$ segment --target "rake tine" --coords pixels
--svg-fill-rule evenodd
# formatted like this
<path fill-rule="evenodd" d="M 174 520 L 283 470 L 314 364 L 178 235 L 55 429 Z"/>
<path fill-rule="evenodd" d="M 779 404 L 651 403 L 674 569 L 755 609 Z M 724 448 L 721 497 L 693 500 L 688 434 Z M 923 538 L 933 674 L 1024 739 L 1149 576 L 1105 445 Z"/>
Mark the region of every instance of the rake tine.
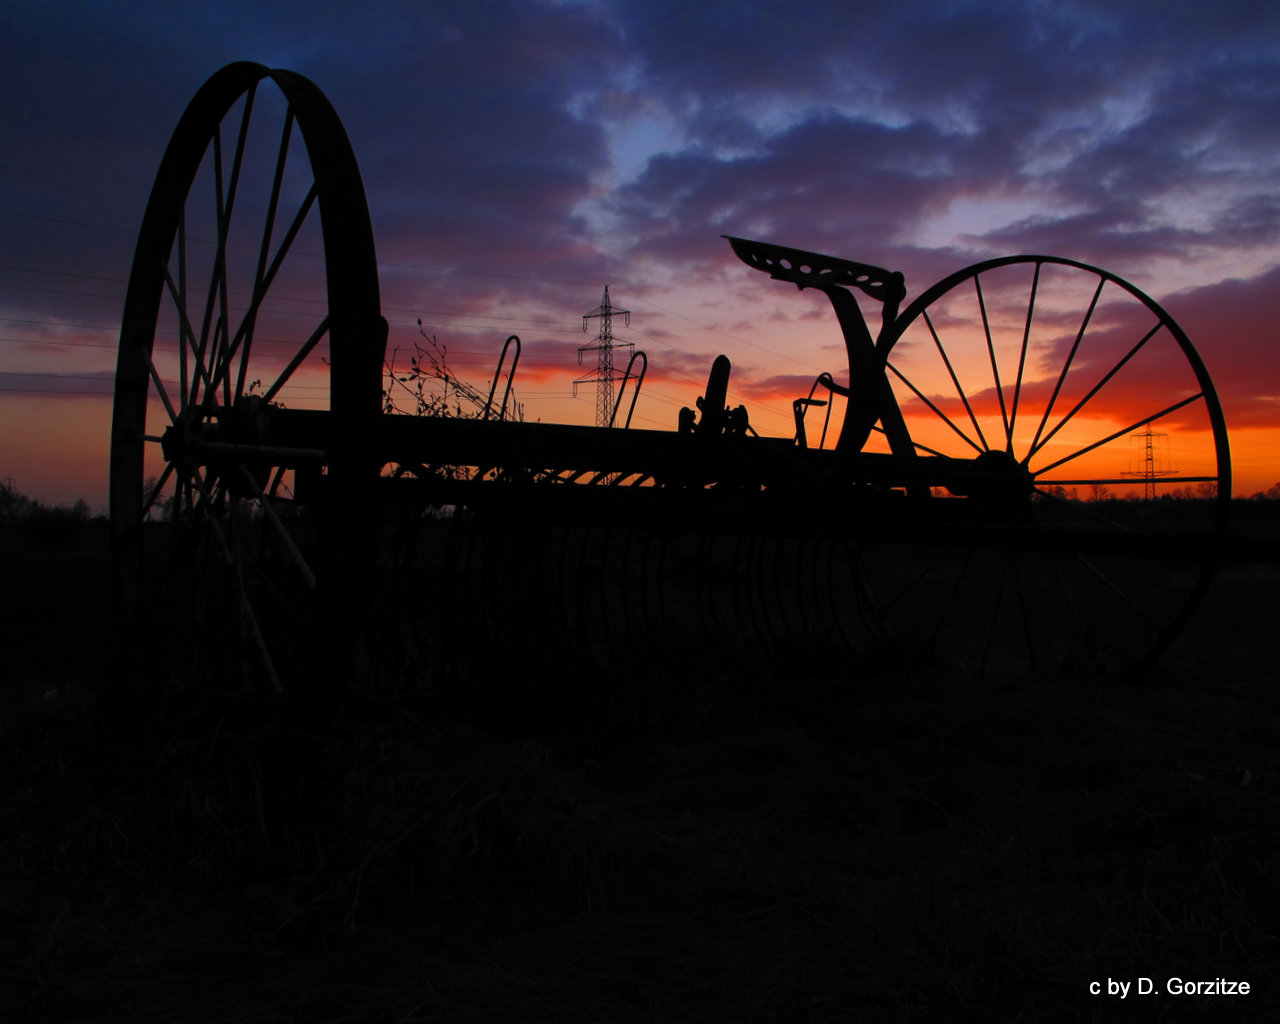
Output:
<path fill-rule="evenodd" d="M 622 635 L 624 644 L 633 637 L 633 631 L 631 625 L 634 613 L 633 602 L 633 591 L 631 566 L 633 543 L 635 536 L 635 530 L 622 530 L 623 549 L 620 561 L 619 575 L 622 581 L 621 596 Z"/>
<path fill-rule="evenodd" d="M 577 621 L 577 628 L 582 631 L 587 628 L 586 594 L 587 588 L 587 575 L 590 571 L 589 566 L 588 552 L 591 527 L 587 526 L 581 528 L 577 562 L 577 584 L 575 588 Z"/>
<path fill-rule="evenodd" d="M 598 564 L 594 569 L 598 592 L 598 600 L 595 606 L 601 620 L 591 631 L 591 635 L 603 638 L 605 646 L 604 654 L 606 659 L 615 646 L 614 617 L 610 602 L 611 592 L 614 588 L 610 579 L 611 561 L 611 545 L 614 531 L 612 527 L 605 527 L 601 535 L 598 551 Z"/>
<path fill-rule="evenodd" d="M 693 579 L 694 595 L 697 607 L 701 635 L 719 637 L 719 623 L 715 614 L 714 595 L 710 593 L 709 581 L 714 563 L 712 538 L 706 531 L 698 534 L 698 549 L 697 570 Z"/>
<path fill-rule="evenodd" d="M 854 643 L 845 625 L 845 616 L 840 613 L 840 603 L 837 591 L 836 577 L 840 562 L 836 557 L 829 539 L 814 544 L 814 567 L 815 583 L 819 578 L 826 598 L 825 602 L 819 602 L 819 606 L 824 608 L 823 630 L 825 634 L 835 636 L 846 653 L 853 653 Z"/>

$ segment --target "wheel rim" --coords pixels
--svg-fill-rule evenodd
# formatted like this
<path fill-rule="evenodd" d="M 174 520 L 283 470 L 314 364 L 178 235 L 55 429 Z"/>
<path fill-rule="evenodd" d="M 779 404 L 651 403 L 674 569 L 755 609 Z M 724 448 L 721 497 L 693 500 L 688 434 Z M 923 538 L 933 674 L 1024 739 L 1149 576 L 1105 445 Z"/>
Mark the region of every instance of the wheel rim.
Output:
<path fill-rule="evenodd" d="M 310 470 L 328 475 L 329 492 L 355 494 L 376 469 L 355 448 L 379 414 L 386 325 L 380 316 L 376 261 L 363 185 L 347 136 L 326 97 L 301 75 L 238 62 L 211 76 L 190 103 L 166 149 L 142 223 L 125 302 L 116 377 L 110 468 L 113 563 L 126 607 L 145 600 L 158 570 L 172 577 L 177 565 L 170 553 L 159 566 L 146 552 L 149 520 L 169 521 L 170 540 L 187 568 L 204 576 L 220 573 L 242 628 L 262 654 L 270 602 L 298 607 L 298 594 L 312 592 L 330 567 L 318 564 L 308 539 L 317 528 L 300 513 L 299 459 L 247 448 L 265 442 L 276 409 L 317 410 L 328 426 L 303 442 L 315 448 Z M 349 439 L 352 450 L 337 449 L 331 438 Z M 267 655 L 266 674 L 277 675 Z"/>
<path fill-rule="evenodd" d="M 1155 301 L 1113 274 L 1073 260 L 1025 255 L 983 262 L 940 281 L 906 309 L 881 345 L 889 378 L 919 455 L 952 457 L 989 473 L 992 483 L 962 480 L 931 492 L 937 514 L 966 517 L 999 533 L 998 541 L 927 548 L 902 544 L 870 546 L 859 555 L 887 624 L 945 658 L 952 655 L 983 673 L 1036 670 L 1073 663 L 1094 667 L 1148 662 L 1174 638 L 1206 590 L 1214 565 L 1207 537 L 1223 532 L 1230 499 L 1230 462 L 1224 418 L 1208 372 L 1183 331 Z"/>

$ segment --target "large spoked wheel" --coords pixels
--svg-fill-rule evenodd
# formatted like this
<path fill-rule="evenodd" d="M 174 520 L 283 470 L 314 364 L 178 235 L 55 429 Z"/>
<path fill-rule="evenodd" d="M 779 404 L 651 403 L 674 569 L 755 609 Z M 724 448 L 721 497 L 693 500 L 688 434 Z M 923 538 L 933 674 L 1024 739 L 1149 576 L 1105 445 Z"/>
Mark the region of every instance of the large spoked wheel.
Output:
<path fill-rule="evenodd" d="M 114 570 L 124 604 L 148 618 L 164 612 L 198 625 L 190 660 L 203 662 L 229 646 L 278 688 L 283 652 L 273 649 L 273 632 L 316 611 L 315 593 L 340 586 L 341 562 L 325 555 L 324 534 L 349 533 L 376 466 L 358 448 L 379 414 L 386 326 L 380 315 L 374 244 L 362 182 L 347 136 L 326 97 L 301 75 L 238 62 L 214 74 L 191 101 L 166 150 L 144 216 L 126 296 L 118 358 L 111 443 L 110 494 Z"/>
<path fill-rule="evenodd" d="M 905 310 L 886 339 L 887 372 L 920 464 L 928 464 L 924 538 L 936 520 L 929 544 L 898 543 L 869 546 L 859 552 L 860 567 L 884 622 L 900 640 L 988 676 L 1045 671 L 1095 671 L 1147 664 L 1175 637 L 1201 599 L 1214 572 L 1214 540 L 1225 528 L 1232 482 L 1224 416 L 1205 367 L 1184 332 L 1155 301 L 1113 274 L 1069 260 L 1027 255 L 994 260 L 962 270 L 929 289 Z M 942 457 L 955 460 L 955 474 L 944 472 Z"/>

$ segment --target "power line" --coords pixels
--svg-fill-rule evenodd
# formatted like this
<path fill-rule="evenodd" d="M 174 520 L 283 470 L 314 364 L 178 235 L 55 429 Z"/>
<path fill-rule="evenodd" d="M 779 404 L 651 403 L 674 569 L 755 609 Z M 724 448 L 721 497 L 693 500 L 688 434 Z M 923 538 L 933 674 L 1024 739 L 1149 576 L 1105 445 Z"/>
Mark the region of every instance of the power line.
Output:
<path fill-rule="evenodd" d="M 455 328 L 466 330 L 483 330 L 490 325 L 526 324 L 540 333 L 569 333 L 574 328 L 558 326 L 562 321 L 457 311 L 425 310 L 420 315 L 446 322 L 462 320 L 479 321 L 472 324 L 454 324 Z M 814 365 L 796 357 L 742 338 L 641 296 L 631 297 L 661 312 L 687 322 L 702 330 L 816 372 Z M 570 280 L 402 262 L 379 262 L 380 267 L 414 270 L 425 272 L 511 279 L 563 286 L 575 286 L 584 283 Z M 0 322 L 22 323 L 115 332 L 116 326 L 58 321 L 0 317 Z M 0 269 L 114 283 L 125 283 L 119 278 L 6 265 Z M 12 289 L 63 295 L 76 295 L 86 298 L 122 300 L 121 296 L 73 290 L 16 285 L 0 285 Z M 119 231 L 130 230 L 114 226 L 0 210 L 3 215 L 70 225 Z M 661 374 L 670 383 L 701 387 L 704 381 L 688 374 L 668 369 Z M 687 353 L 686 348 L 641 331 L 635 331 L 654 345 L 669 351 Z M 273 300 L 319 306 L 324 306 L 325 299 L 272 295 Z M 304 310 L 280 309 L 271 304 L 261 312 L 283 316 L 309 316 Z M 384 306 L 384 313 L 400 312 L 414 315 L 417 310 Z M 388 317 L 389 323 L 407 327 L 416 321 Z M 294 250 L 295 255 L 322 258 L 323 254 Z M 459 359 L 459 365 L 481 365 L 485 361 L 479 357 L 473 362 Z M 566 365 L 547 361 L 531 363 L 536 366 Z M 291 344 L 267 339 L 258 339 L 261 344 Z M 83 348 L 110 348 L 83 343 Z M 245 245 L 241 248 L 257 250 L 256 246 Z M 645 396 L 660 398 L 651 391 Z M 247 293 L 233 292 L 238 298 Z M 68 348 L 73 343 L 63 342 Z"/>
<path fill-rule="evenodd" d="M 86 298 L 96 298 L 122 300 L 124 296 L 113 294 L 94 293 L 75 290 L 70 290 L 8 284 L 0 284 L 0 289 L 61 295 L 68 295 Z"/>
<path fill-rule="evenodd" d="M 517 280 L 574 287 L 584 286 L 590 282 L 542 277 L 534 275 L 505 274 L 493 271 L 482 271 L 415 263 L 379 261 L 379 267 L 406 269 L 435 273 Z M 629 295 L 623 291 L 622 296 L 648 305 L 664 313 L 686 321 L 703 330 L 718 334 L 733 341 L 816 371 L 817 367 L 780 351 L 743 339 L 724 330 L 707 324 L 638 295 Z M 134 233 L 135 229 L 4 210 L 0 210 L 0 215 L 65 224 L 71 226 L 87 227 Z M 296 255 L 323 259 L 325 254 L 298 250 L 291 250 Z M 259 247 L 247 244 L 238 247 L 255 250 Z M 211 244 L 211 239 L 189 239 Z M 457 314 L 480 317 L 480 314 Z M 306 299 L 297 301 L 323 301 Z M 666 347 L 675 348 L 668 343 Z"/>
<path fill-rule="evenodd" d="M 0 215 L 21 219 L 34 220 L 49 223 L 56 223 L 65 225 L 132 234 L 137 234 L 137 227 L 128 228 L 117 225 L 108 225 L 28 213 L 5 210 L 0 209 Z"/>
<path fill-rule="evenodd" d="M 0 393 L 26 395 L 49 395 L 75 397 L 99 397 L 109 399 L 113 398 L 113 391 L 109 390 L 93 391 L 87 391 L 64 389 L 20 388 L 0 386 Z"/>
<path fill-rule="evenodd" d="M 814 365 L 765 346 L 745 340 L 722 329 L 709 325 L 640 297 L 632 296 L 632 298 L 644 302 L 665 313 L 686 321 L 702 329 L 725 337 L 735 342 L 767 353 L 817 372 L 823 372 Z"/>
<path fill-rule="evenodd" d="M 573 327 L 559 326 L 563 321 L 539 320 L 496 314 L 478 314 L 453 311 L 424 310 L 421 316 L 436 318 L 469 319 L 525 324 L 548 333 L 573 333 Z M 0 283 L 0 289 L 97 299 L 125 300 L 123 295 L 99 293 L 85 291 Z M 261 313 L 279 316 L 314 316 L 310 312 L 265 305 L 259 308 Z M 316 306 L 325 306 L 328 300 L 322 299 L 276 295 L 274 301 L 301 303 Z M 383 307 L 384 312 L 415 313 L 404 307 Z M 37 324 L 56 322 L 11 318 L 0 319 Z M 389 323 L 407 325 L 416 321 L 388 318 Z M 237 298 L 248 298 L 248 293 L 233 291 L 227 294 Z M 112 280 L 107 278 L 89 278 L 102 281 Z M 89 275 L 68 275 L 62 276 L 85 277 Z M 117 329 L 89 325 L 101 329 Z M 59 272 L 44 272 L 52 274 Z"/>
<path fill-rule="evenodd" d="M 4 264 L 0 264 L 0 271 L 6 271 L 51 276 L 57 276 L 124 284 L 127 283 L 127 279 L 121 278 L 75 273 L 67 271 L 58 271 Z"/>
<path fill-rule="evenodd" d="M 51 340 L 43 338 L 20 338 L 0 337 L 0 344 L 20 344 L 32 346 L 40 346 L 81 349 L 99 349 L 115 351 L 119 348 L 117 344 L 106 344 L 90 343 L 68 340 Z"/>
<path fill-rule="evenodd" d="M 0 317 L 0 322 L 11 323 L 23 323 L 44 326 L 72 327 L 76 328 L 119 332 L 119 324 L 107 325 L 87 324 L 52 320 L 6 317 Z"/>

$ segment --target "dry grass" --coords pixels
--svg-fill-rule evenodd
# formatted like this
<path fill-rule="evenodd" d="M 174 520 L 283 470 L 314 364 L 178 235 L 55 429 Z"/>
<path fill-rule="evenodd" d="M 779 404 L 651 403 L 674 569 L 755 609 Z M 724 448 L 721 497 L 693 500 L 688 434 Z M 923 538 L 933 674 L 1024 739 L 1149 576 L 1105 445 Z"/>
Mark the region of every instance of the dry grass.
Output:
<path fill-rule="evenodd" d="M 11 1020 L 179 1022 L 569 1021 L 1280 1020 L 1280 950 L 1273 919 L 1280 878 L 1280 729 L 1270 628 L 1277 573 L 1250 569 L 1227 576 L 1161 676 L 1138 688 L 1107 679 L 1037 679 L 997 688 L 888 666 L 805 672 L 781 661 L 673 671 L 682 658 L 635 658 L 602 674 L 557 662 L 529 671 L 495 653 L 463 670 L 389 674 L 389 657 L 369 659 L 338 723 L 312 721 L 295 708 L 213 690 L 191 677 L 124 717 L 116 704 L 73 697 L 31 651 L 17 655 L 31 675 L 4 697 L 0 867 L 7 879 L 0 1001 Z M 1243 979 L 1255 987 L 1248 998 L 1090 997 L 1089 982 L 1142 977 Z M 33 581 L 35 600 L 60 600 Z"/>

